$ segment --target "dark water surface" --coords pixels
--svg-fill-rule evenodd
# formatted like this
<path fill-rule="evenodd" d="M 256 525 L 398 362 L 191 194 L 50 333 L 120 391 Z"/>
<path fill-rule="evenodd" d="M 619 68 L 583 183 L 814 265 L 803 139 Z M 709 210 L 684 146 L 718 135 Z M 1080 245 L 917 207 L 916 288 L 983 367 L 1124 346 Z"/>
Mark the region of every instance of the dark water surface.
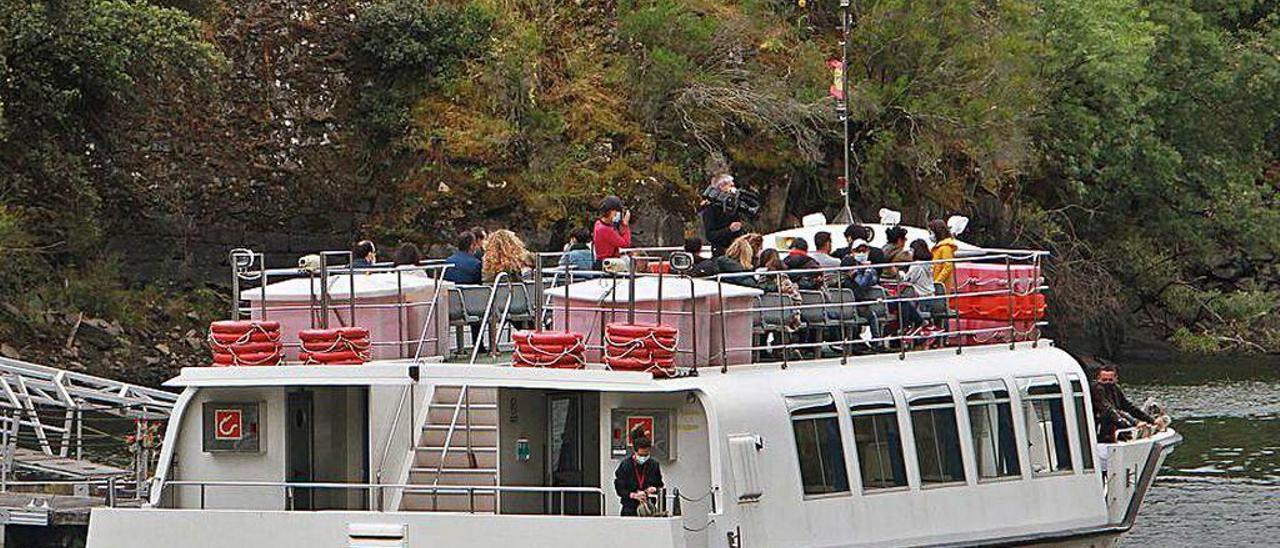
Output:
<path fill-rule="evenodd" d="M 1131 361 L 1122 365 L 1121 376 L 1128 396 L 1138 404 L 1150 396 L 1166 404 L 1175 420 L 1174 426 L 1184 437 L 1184 442 L 1168 460 L 1141 511 L 1134 530 L 1124 538 L 1124 546 L 1280 546 L 1280 359 L 1203 359 L 1180 357 L 1172 359 Z"/>

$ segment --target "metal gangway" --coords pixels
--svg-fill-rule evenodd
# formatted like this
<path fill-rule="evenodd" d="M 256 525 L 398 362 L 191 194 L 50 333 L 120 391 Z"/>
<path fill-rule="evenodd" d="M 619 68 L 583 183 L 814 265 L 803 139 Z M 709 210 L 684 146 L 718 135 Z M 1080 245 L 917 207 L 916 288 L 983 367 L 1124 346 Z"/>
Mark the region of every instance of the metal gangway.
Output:
<path fill-rule="evenodd" d="M 178 397 L 175 393 L 7 358 L 0 358 L 0 445 L 0 492 L 24 484 L 49 483 L 14 479 L 17 472 L 41 480 L 100 483 L 108 479 L 122 479 L 140 485 L 146 481 L 159 444 L 161 426 L 168 418 Z M 131 470 L 107 464 L 93 454 L 96 445 L 106 451 L 128 449 L 133 453 Z M 104 420 L 117 425 L 108 431 L 95 427 Z"/>

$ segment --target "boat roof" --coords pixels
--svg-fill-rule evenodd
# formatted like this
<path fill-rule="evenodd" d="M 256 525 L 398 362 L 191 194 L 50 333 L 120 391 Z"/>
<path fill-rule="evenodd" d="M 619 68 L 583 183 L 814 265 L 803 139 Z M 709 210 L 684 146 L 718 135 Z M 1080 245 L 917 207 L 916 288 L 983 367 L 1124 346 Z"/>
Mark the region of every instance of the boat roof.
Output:
<path fill-rule="evenodd" d="M 433 384 L 463 384 L 480 387 L 509 387 L 620 392 L 676 392 L 690 390 L 715 390 L 717 386 L 730 390 L 745 383 L 772 386 L 780 390 L 803 386 L 835 386 L 848 383 L 850 368 L 856 368 L 858 384 L 905 384 L 935 382 L 950 377 L 988 376 L 1009 371 L 1011 367 L 1031 375 L 1077 367 L 1075 360 L 1046 340 L 1018 343 L 1012 351 L 1007 343 L 966 347 L 958 355 L 955 348 L 915 351 L 904 357 L 896 353 L 849 357 L 848 363 L 842 365 L 839 358 L 791 362 L 785 370 L 777 363 L 733 365 L 723 371 L 718 367 L 698 368 L 697 375 L 655 380 L 649 373 L 598 369 L 569 369 L 512 367 L 502 364 L 419 363 L 421 378 Z M 374 362 L 358 366 L 184 367 L 178 376 L 166 382 L 164 386 L 198 388 L 296 386 L 370 386 L 407 385 L 412 383 L 410 368 L 416 364 L 412 359 Z"/>
<path fill-rule="evenodd" d="M 713 280 L 690 278 L 646 276 L 635 279 L 635 302 L 658 302 L 658 290 L 661 286 L 663 302 L 718 296 L 727 298 L 742 297 L 752 297 L 763 294 L 762 290 L 731 284 L 720 284 Z M 567 294 L 569 299 L 598 302 L 615 298 L 620 302 L 629 302 L 631 289 L 630 281 L 626 279 L 597 278 L 545 290 L 549 296 L 562 298 Z"/>
<path fill-rule="evenodd" d="M 419 271 L 407 270 L 403 272 L 356 272 L 354 276 L 329 274 L 328 291 L 331 298 L 340 299 L 348 299 L 351 292 L 353 282 L 356 296 L 362 298 L 394 297 L 405 292 L 414 292 L 434 287 L 435 281 L 429 276 L 424 275 Z M 298 277 L 271 283 L 263 287 L 246 290 L 241 293 L 241 298 L 250 301 L 297 301 L 318 298 L 321 293 L 320 277 Z"/>

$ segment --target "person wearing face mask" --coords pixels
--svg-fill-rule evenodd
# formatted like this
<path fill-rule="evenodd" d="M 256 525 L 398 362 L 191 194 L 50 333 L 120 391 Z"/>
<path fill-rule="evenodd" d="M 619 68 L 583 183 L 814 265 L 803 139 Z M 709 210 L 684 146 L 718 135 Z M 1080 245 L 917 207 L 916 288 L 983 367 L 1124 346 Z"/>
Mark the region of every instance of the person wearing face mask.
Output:
<path fill-rule="evenodd" d="M 660 465 L 651 455 L 651 443 L 646 436 L 633 436 L 633 453 L 622 461 L 616 469 L 614 483 L 615 490 L 621 501 L 621 516 L 638 516 L 637 509 L 642 501 L 655 494 L 664 486 Z"/>
<path fill-rule="evenodd" d="M 703 228 L 704 236 L 707 242 L 712 248 L 712 256 L 722 256 L 731 243 L 745 233 L 744 225 L 739 212 L 736 208 L 729 208 L 720 203 L 709 200 L 702 200 L 699 213 Z M 731 174 L 720 174 L 715 177 L 703 195 L 710 194 L 714 191 L 726 195 L 733 195 L 739 191 Z"/>
<path fill-rule="evenodd" d="M 871 266 L 870 246 L 866 240 L 857 239 L 850 243 L 850 252 L 841 262 L 842 266 Z M 851 271 L 850 275 L 854 291 L 861 296 L 862 291 L 877 284 L 879 280 L 879 276 L 875 268 L 864 268 Z"/>
<path fill-rule="evenodd" d="M 600 216 L 595 223 L 593 233 L 593 245 L 597 270 L 605 259 L 621 257 L 620 248 L 631 247 L 630 211 L 626 209 L 620 197 L 611 195 L 604 198 L 601 203 L 600 210 Z"/>

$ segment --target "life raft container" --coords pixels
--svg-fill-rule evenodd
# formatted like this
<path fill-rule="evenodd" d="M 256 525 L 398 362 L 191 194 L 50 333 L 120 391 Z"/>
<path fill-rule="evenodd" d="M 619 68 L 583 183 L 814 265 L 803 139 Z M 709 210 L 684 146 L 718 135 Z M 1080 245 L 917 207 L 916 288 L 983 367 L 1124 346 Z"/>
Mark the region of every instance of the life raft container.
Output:
<path fill-rule="evenodd" d="M 512 365 L 516 367 L 545 367 L 568 369 L 581 369 L 585 367 L 585 338 L 581 333 L 573 332 L 539 331 L 516 331 L 511 335 L 515 345 Z"/>

